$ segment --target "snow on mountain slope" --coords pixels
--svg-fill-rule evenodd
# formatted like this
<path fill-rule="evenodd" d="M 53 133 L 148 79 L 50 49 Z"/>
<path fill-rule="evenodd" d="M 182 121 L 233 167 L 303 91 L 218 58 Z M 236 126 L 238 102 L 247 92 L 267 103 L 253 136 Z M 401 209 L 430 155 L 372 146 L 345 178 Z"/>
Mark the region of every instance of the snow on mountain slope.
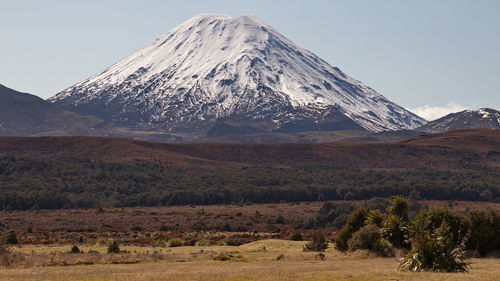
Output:
<path fill-rule="evenodd" d="M 452 130 L 465 129 L 500 129 L 500 112 L 496 110 L 487 108 L 482 108 L 478 110 L 466 110 L 459 112 L 449 114 L 443 117 L 428 123 L 416 129 L 416 130 L 431 133 L 440 133 Z"/>
<path fill-rule="evenodd" d="M 263 21 L 252 15 L 233 17 L 221 15 L 197 15 L 159 38 L 149 45 L 107 69 L 101 73 L 71 87 L 52 97 L 50 101 L 79 113 L 96 115 L 103 119 L 130 126 L 145 126 L 160 127 L 172 132 L 187 132 L 206 131 L 217 122 L 226 121 L 253 127 L 260 130 L 271 131 L 297 123 L 303 127 L 321 130 L 335 130 L 338 124 L 351 128 L 358 127 L 373 131 L 409 129 L 422 125 L 425 120 L 390 101 L 369 87 L 343 73 L 340 69 L 332 66 L 312 53 L 296 45 Z"/>

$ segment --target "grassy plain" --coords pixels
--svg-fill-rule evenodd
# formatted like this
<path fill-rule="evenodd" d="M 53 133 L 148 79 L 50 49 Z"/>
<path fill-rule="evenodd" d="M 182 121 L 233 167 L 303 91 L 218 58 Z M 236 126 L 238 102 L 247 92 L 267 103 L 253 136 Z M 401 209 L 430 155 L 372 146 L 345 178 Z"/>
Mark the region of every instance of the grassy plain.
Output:
<path fill-rule="evenodd" d="M 342 254 L 331 248 L 326 251 L 324 261 L 315 253 L 302 251 L 303 242 L 280 240 L 262 240 L 238 246 L 202 246 L 169 248 L 137 247 L 125 247 L 121 248 L 132 253 L 147 253 L 160 252 L 169 258 L 154 262 L 149 261 L 132 264 L 103 264 L 68 266 L 31 267 L 27 268 L 0 268 L 0 280 L 12 281 L 43 280 L 66 281 L 88 281 L 109 280 L 113 281 L 200 280 L 206 281 L 211 280 L 238 281 L 250 280 L 277 281 L 306 280 L 348 280 L 353 281 L 376 280 L 428 280 L 432 281 L 461 280 L 491 281 L 500 279 L 500 259 L 472 259 L 471 271 L 467 273 L 422 273 L 398 272 L 398 262 L 396 258 L 375 258 L 364 252 Z M 68 252 L 70 246 L 47 247 L 25 246 L 14 251 L 33 255 Z M 224 261 L 216 261 L 212 258 L 221 253 L 234 255 L 234 260 Z M 84 251 L 94 250 L 104 253 L 106 247 L 94 246 L 83 246 Z"/>

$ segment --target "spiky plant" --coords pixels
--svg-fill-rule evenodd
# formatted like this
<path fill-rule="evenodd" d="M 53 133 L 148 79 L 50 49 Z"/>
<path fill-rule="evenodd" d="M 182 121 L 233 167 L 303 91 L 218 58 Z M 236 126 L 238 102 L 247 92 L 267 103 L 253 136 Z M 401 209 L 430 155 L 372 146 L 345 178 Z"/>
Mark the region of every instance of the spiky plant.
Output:
<path fill-rule="evenodd" d="M 365 224 L 368 225 L 374 225 L 378 227 L 381 227 L 384 219 L 384 215 L 378 210 L 369 210 L 367 215 L 366 217 Z"/>
<path fill-rule="evenodd" d="M 411 239 L 412 248 L 408 254 L 402 261 L 399 267 L 400 269 L 412 271 L 426 271 L 449 272 L 468 272 L 469 263 L 464 261 L 465 257 L 464 255 L 463 244 L 457 245 L 453 240 L 449 226 L 444 221 L 439 228 L 424 228 L 417 232 Z"/>
<path fill-rule="evenodd" d="M 388 240 L 391 244 L 398 248 L 408 248 L 408 227 L 407 222 L 400 218 L 394 215 L 389 215 L 384 221 L 382 225 L 382 231 L 384 238 Z"/>
<path fill-rule="evenodd" d="M 397 195 L 399 196 L 393 196 L 391 199 L 390 204 L 391 204 L 389 208 L 388 209 L 389 212 L 399 218 L 405 221 L 409 221 L 408 220 L 409 202 L 407 198 Z"/>

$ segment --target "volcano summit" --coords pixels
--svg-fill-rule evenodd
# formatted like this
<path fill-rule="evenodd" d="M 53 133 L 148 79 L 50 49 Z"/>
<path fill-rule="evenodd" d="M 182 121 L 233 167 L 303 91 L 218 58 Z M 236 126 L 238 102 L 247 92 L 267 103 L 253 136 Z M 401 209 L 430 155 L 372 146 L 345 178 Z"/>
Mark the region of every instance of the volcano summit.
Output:
<path fill-rule="evenodd" d="M 371 88 L 348 76 L 340 70 L 289 40 L 269 25 L 252 15 L 233 17 L 221 15 L 197 15 L 157 39 L 152 43 L 102 72 L 55 95 L 50 101 L 77 113 L 96 116 L 104 120 L 127 127 L 159 129 L 172 133 L 194 137 L 204 136 L 211 132 L 227 129 L 238 132 L 283 132 L 348 130 L 355 129 L 377 132 L 387 130 L 412 129 L 424 124 L 425 120 L 390 101 Z"/>

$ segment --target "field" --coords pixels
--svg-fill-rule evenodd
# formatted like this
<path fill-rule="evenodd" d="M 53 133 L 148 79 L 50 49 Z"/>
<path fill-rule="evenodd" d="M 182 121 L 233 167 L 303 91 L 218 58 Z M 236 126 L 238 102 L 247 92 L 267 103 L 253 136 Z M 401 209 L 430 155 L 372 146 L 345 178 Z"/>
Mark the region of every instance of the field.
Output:
<path fill-rule="evenodd" d="M 498 280 L 500 276 L 500 259 L 472 259 L 471 271 L 467 273 L 421 273 L 399 272 L 397 258 L 374 258 L 363 252 L 356 252 L 349 254 L 342 254 L 330 248 L 325 253 L 324 259 L 320 258 L 317 253 L 302 252 L 303 242 L 280 240 L 261 240 L 238 246 L 204 246 L 165 248 L 137 247 L 127 247 L 123 249 L 131 251 L 130 255 L 135 252 L 149 253 L 161 251 L 168 258 L 155 262 L 142 262 L 135 264 L 106 264 L 0 269 L 1 280 L 46 280 L 63 281 L 132 280 L 136 281 L 167 280 L 236 280 L 240 281 L 247 280 L 359 280 L 472 280 L 483 281 Z M 36 255 L 47 253 L 67 252 L 70 247 L 39 247 L 25 246 L 15 252 L 34 253 L 29 255 Z M 227 261 L 212 260 L 220 253 L 229 253 L 234 257 Z M 102 246 L 81 247 L 85 251 L 92 249 L 96 251 L 105 251 Z M 86 254 L 75 254 L 76 258 Z"/>
<path fill-rule="evenodd" d="M 17 232 L 20 244 L 11 247 L 12 253 L 10 258 L 0 257 L 0 281 L 34 280 L 81 281 L 114 280 L 118 281 L 189 280 L 332 280 L 478 280 L 498 280 L 500 276 L 500 258 L 470 258 L 471 268 L 470 273 L 414 273 L 397 271 L 400 257 L 380 258 L 371 253 L 363 251 L 340 253 L 331 244 L 324 254 L 303 251 L 304 242 L 287 240 L 293 229 L 293 221 L 314 216 L 322 206 L 323 201 L 297 204 L 275 204 L 153 207 L 74 210 L 16 211 L 0 212 L 1 222 Z M 419 201 L 429 208 L 448 208 L 462 211 L 468 209 L 500 208 L 498 203 L 454 201 Z M 233 232 L 193 230 L 193 223 L 201 221 L 212 226 L 226 221 L 235 226 L 253 222 L 248 232 Z M 187 243 L 191 236 L 196 237 L 195 246 L 168 247 L 168 243 L 161 243 L 177 236 Z M 107 245 L 111 240 L 119 241 L 121 253 L 107 254 Z M 283 216 L 285 223 L 273 225 L 275 232 L 264 231 L 279 213 Z M 175 221 L 177 230 L 160 230 L 165 225 L 172 226 Z M 72 245 L 77 245 L 83 253 L 70 253 Z M 332 238 L 332 231 L 327 231 L 328 237 Z M 303 230 L 303 234 L 307 237 L 308 230 Z M 236 245 L 228 244 L 235 240 Z"/>

